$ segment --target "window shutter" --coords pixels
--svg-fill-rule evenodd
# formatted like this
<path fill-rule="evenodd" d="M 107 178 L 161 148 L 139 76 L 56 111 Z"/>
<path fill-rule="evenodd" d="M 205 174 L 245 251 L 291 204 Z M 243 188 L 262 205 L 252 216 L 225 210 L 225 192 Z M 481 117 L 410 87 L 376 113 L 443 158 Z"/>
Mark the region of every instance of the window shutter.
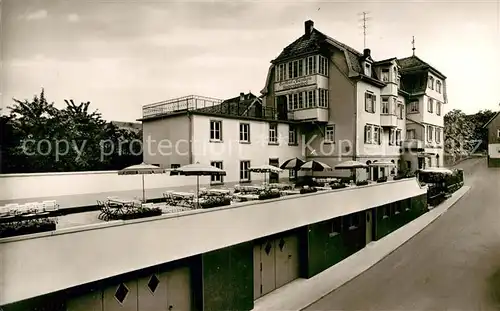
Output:
<path fill-rule="evenodd" d="M 375 114 L 376 110 L 376 96 L 374 95 L 372 95 L 372 112 L 374 112 Z"/>
<path fill-rule="evenodd" d="M 378 138 L 378 144 L 381 145 L 381 139 L 382 133 L 381 128 L 378 128 L 379 133 Z"/>
<path fill-rule="evenodd" d="M 365 93 L 365 111 L 368 111 L 368 104 L 369 94 L 367 93 Z"/>
<path fill-rule="evenodd" d="M 367 139 L 368 137 L 367 132 L 368 128 L 365 124 L 364 133 L 364 142 L 367 143 Z"/>

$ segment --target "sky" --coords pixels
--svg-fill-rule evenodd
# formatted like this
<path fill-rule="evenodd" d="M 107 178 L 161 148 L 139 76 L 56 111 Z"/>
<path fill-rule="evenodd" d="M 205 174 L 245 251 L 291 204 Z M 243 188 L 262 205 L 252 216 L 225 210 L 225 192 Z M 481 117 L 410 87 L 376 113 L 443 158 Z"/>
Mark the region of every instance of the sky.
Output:
<path fill-rule="evenodd" d="M 100 111 L 106 120 L 133 121 L 141 117 L 143 105 L 192 94 L 225 99 L 250 91 L 257 95 L 264 86 L 270 63 L 285 47 L 303 34 L 305 20 L 312 19 L 318 30 L 360 51 L 364 48 L 360 12 L 368 12 L 367 45 L 375 59 L 410 56 L 414 35 L 417 55 L 447 76 L 448 103 L 444 110 L 459 109 L 471 114 L 481 109 L 499 110 L 500 34 L 499 0 L 481 1 L 314 1 L 229 1 L 91 0 L 1 0 L 0 26 L 1 58 L 0 103 L 5 107 L 12 105 L 12 98 L 30 99 L 44 87 L 46 97 L 58 107 L 64 107 L 64 99 L 72 99 L 76 102 L 91 101 L 91 107 Z"/>

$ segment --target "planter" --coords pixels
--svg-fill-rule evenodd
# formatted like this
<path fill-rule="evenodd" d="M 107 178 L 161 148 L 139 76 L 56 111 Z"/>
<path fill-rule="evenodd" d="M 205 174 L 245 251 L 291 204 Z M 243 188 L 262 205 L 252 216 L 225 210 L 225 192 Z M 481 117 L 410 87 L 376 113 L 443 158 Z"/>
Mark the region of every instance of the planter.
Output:
<path fill-rule="evenodd" d="M 134 212 L 121 215 L 117 215 L 117 219 L 124 220 L 136 219 L 141 218 L 149 217 L 158 216 L 162 214 L 162 212 L 160 208 L 148 209 L 144 208 L 140 208 L 135 211 Z"/>
<path fill-rule="evenodd" d="M 0 225 L 0 238 L 1 238 L 31 234 L 56 230 L 56 222 L 51 220 L 45 220 L 40 222 L 34 222 L 25 224 L 21 224 L 17 222 L 9 223 Z"/>
<path fill-rule="evenodd" d="M 360 181 L 356 182 L 357 187 L 358 186 L 362 186 L 367 185 L 370 183 L 366 180 L 362 181 Z"/>
<path fill-rule="evenodd" d="M 259 195 L 259 200 L 263 200 L 270 199 L 278 198 L 282 195 L 280 195 L 279 191 L 261 191 Z"/>
<path fill-rule="evenodd" d="M 377 178 L 377 183 L 387 182 L 387 180 L 388 180 L 386 176 L 385 176 L 383 177 L 382 177 L 378 179 Z"/>
<path fill-rule="evenodd" d="M 317 190 L 316 188 L 303 188 L 300 190 L 300 194 L 314 193 L 318 191 Z"/>
<path fill-rule="evenodd" d="M 226 206 L 231 204 L 231 199 L 228 197 L 210 197 L 205 201 L 201 203 L 200 202 L 200 207 L 203 208 L 213 208 L 222 206 Z"/>
<path fill-rule="evenodd" d="M 339 189 L 346 188 L 347 186 L 347 185 L 342 183 L 338 184 L 339 183 L 335 184 L 330 184 L 331 188 L 334 189 Z"/>

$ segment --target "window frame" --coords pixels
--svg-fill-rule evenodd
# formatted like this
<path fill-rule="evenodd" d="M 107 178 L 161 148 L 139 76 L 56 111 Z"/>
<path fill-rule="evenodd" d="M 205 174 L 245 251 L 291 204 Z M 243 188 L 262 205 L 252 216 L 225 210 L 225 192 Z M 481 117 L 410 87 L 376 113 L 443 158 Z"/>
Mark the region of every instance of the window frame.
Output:
<path fill-rule="evenodd" d="M 297 129 L 294 125 L 290 124 L 289 123 L 288 136 L 288 144 L 291 145 L 298 145 Z M 293 139 L 290 138 L 294 137 L 293 138 Z"/>
<path fill-rule="evenodd" d="M 427 140 L 429 143 L 433 142 L 434 131 L 432 126 L 431 125 L 427 125 Z"/>
<path fill-rule="evenodd" d="M 410 103 L 410 113 L 419 113 L 419 101 L 413 101 L 411 102 Z"/>
<path fill-rule="evenodd" d="M 335 142 L 335 125 L 333 124 L 329 124 L 325 126 L 324 133 L 325 133 L 324 142 L 327 143 L 334 144 Z M 333 137 L 328 137 L 331 135 Z M 330 139 L 331 138 L 333 139 Z"/>
<path fill-rule="evenodd" d="M 268 144 L 271 145 L 277 145 L 279 144 L 278 131 L 278 124 L 276 123 L 269 123 L 268 130 Z M 273 136 L 270 134 L 274 132 L 274 136 Z"/>
<path fill-rule="evenodd" d="M 239 142 L 242 143 L 249 143 L 251 142 L 250 137 L 250 123 L 242 122 L 240 122 L 239 125 Z M 246 134 L 243 130 L 242 132 L 242 126 L 245 127 L 246 125 L 247 129 Z M 247 137 L 247 139 L 242 139 L 242 135 L 244 136 L 245 133 Z"/>
<path fill-rule="evenodd" d="M 434 111 L 433 107 L 434 105 L 434 100 L 432 98 L 428 98 L 427 103 L 427 112 L 429 113 L 433 113 Z"/>
<path fill-rule="evenodd" d="M 249 169 L 251 166 L 251 161 L 249 160 L 240 160 L 239 171 L 239 181 L 240 183 L 251 182 L 251 175 Z M 249 178 L 243 178 L 245 174 L 245 171 L 248 177 Z M 246 168 L 246 170 L 244 166 L 245 162 L 246 163 L 248 164 Z"/>
<path fill-rule="evenodd" d="M 390 102 L 388 97 L 381 97 L 381 114 L 385 114 L 383 115 L 389 114 L 390 110 L 389 108 L 390 106 Z"/>
<path fill-rule="evenodd" d="M 223 184 L 224 182 L 224 176 L 220 175 L 211 175 L 210 178 L 210 184 L 212 185 L 219 184 Z M 215 166 L 216 167 L 223 170 L 223 161 L 219 160 L 211 160 L 210 163 L 211 166 Z M 220 166 L 218 165 L 219 163 L 220 165 Z"/>
<path fill-rule="evenodd" d="M 375 107 L 376 103 L 376 96 L 374 93 L 367 91 L 365 93 L 365 111 L 369 113 L 375 113 L 376 111 Z M 370 98 L 371 102 L 371 107 L 369 107 L 368 102 L 369 104 L 368 98 Z"/>
<path fill-rule="evenodd" d="M 364 128 L 364 143 L 367 144 L 372 144 L 373 136 L 372 129 L 372 125 L 366 124 Z"/>
<path fill-rule="evenodd" d="M 428 81 L 428 88 L 431 88 L 429 89 L 434 90 L 434 78 L 433 76 L 429 76 Z"/>
<path fill-rule="evenodd" d="M 209 127 L 210 135 L 209 133 L 210 141 L 213 142 L 222 142 L 223 138 L 222 132 L 222 128 L 223 124 L 222 125 L 222 120 L 212 119 L 210 119 L 209 123 Z M 219 124 L 219 128 L 218 130 L 215 128 L 215 124 Z M 217 132 L 219 133 L 219 138 L 217 138 L 215 137 Z M 212 124 L 214 124 L 214 129 L 212 129 Z"/>
<path fill-rule="evenodd" d="M 436 114 L 437 116 L 441 116 L 441 115 L 442 111 L 441 113 L 442 106 L 441 102 L 437 101 L 436 104 Z"/>
<path fill-rule="evenodd" d="M 404 105 L 402 101 L 397 101 L 397 115 L 398 119 L 403 120 L 404 118 L 405 113 L 404 110 Z"/>
<path fill-rule="evenodd" d="M 390 79 L 390 69 L 388 68 L 382 68 L 381 71 L 381 80 L 384 82 L 391 82 Z"/>

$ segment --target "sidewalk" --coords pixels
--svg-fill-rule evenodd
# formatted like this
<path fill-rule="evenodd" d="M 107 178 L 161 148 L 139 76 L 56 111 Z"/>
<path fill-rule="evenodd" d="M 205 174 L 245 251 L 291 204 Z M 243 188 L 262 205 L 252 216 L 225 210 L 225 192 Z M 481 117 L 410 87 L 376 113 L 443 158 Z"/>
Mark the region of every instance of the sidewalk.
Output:
<path fill-rule="evenodd" d="M 299 279 L 292 282 L 255 301 L 255 303 L 253 311 L 275 311 L 279 310 L 298 311 L 303 309 L 359 275 L 380 261 L 421 231 L 444 213 L 464 195 L 466 194 L 470 187 L 464 186 L 456 192 L 448 199 L 440 205 L 432 209 L 427 213 L 414 220 L 406 225 L 378 241 L 370 243 L 363 249 L 330 268 L 315 276 L 309 279 Z"/>

